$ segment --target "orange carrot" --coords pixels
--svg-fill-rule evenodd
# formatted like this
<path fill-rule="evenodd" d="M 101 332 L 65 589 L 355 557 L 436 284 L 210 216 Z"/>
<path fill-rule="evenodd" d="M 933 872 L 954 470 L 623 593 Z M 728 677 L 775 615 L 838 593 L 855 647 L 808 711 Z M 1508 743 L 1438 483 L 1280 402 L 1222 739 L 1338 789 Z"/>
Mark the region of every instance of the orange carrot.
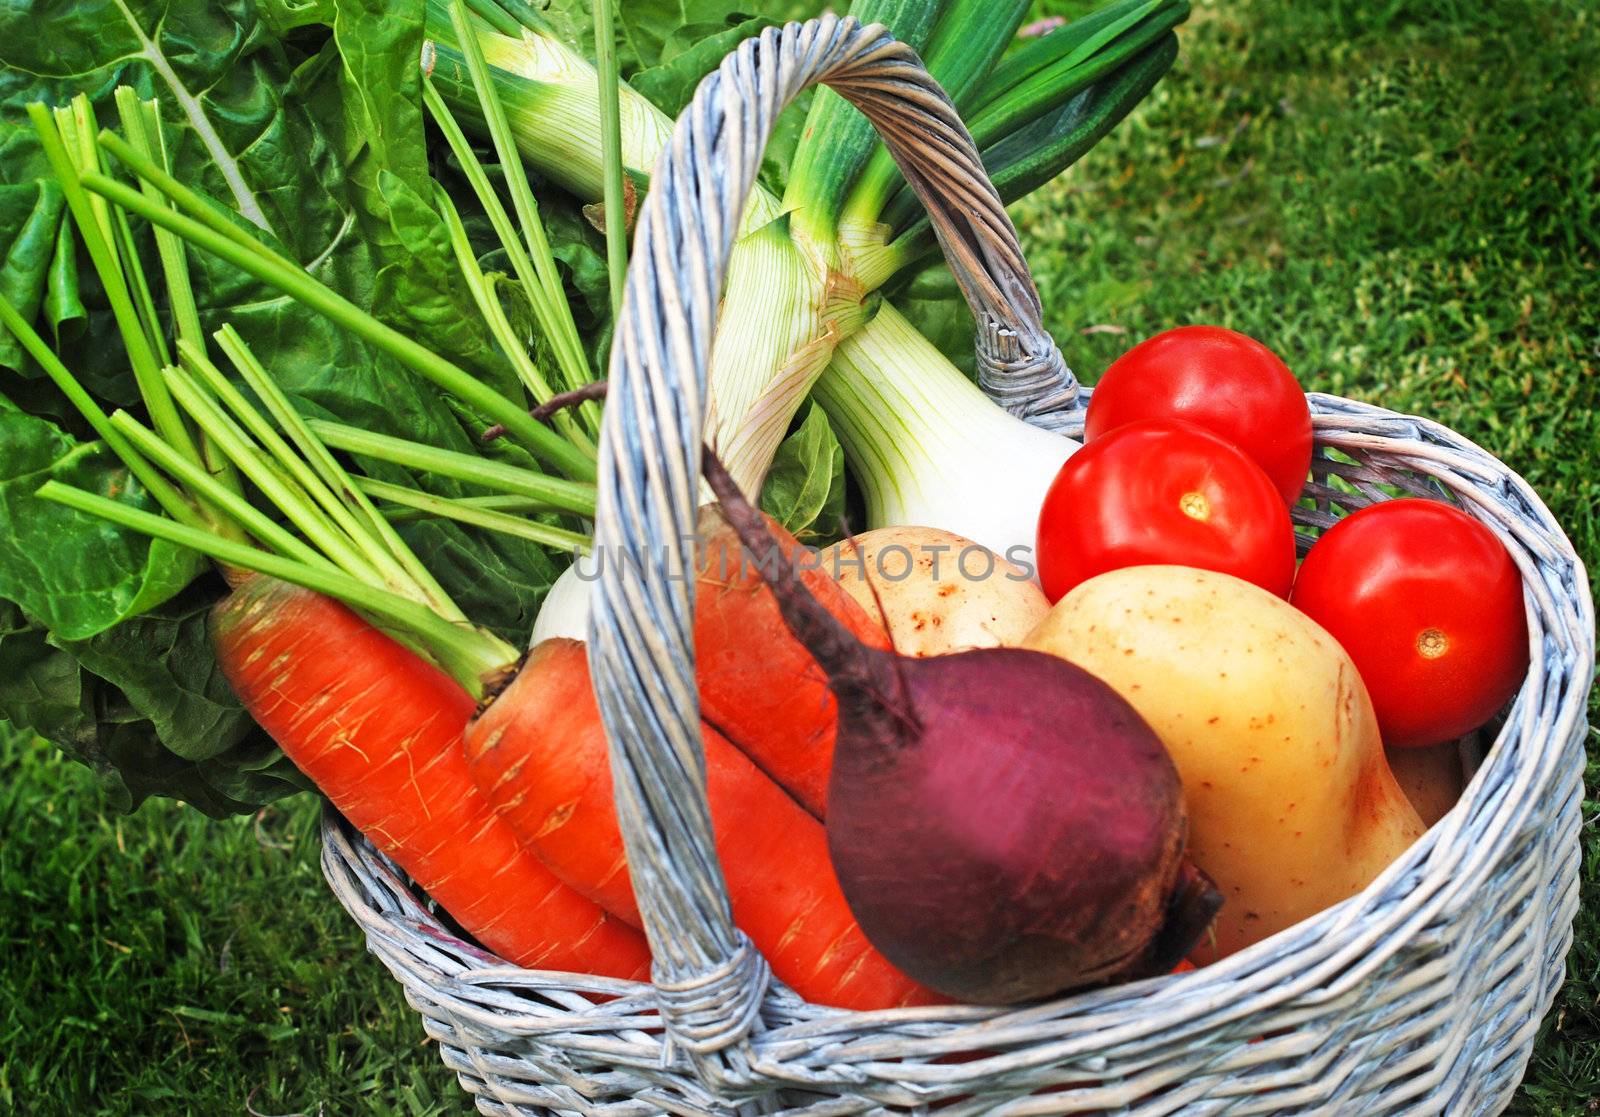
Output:
<path fill-rule="evenodd" d="M 341 812 L 486 947 L 518 965 L 647 980 L 649 951 L 640 933 L 562 883 L 521 845 L 473 782 L 460 741 L 476 706 L 472 697 L 449 677 L 333 600 L 270 578 L 250 578 L 211 613 L 212 638 L 225 676 L 250 713 Z"/>
<path fill-rule="evenodd" d="M 697 685 L 704 717 L 817 818 L 824 818 L 838 712 L 825 672 L 785 625 L 772 594 L 716 506 L 708 504 L 700 512 L 695 629 Z M 865 645 L 888 649 L 891 643 L 883 628 L 819 565 L 807 566 L 801 558 L 801 578 L 807 589 Z M 787 553 L 801 545 L 769 516 L 768 525 Z"/>
<path fill-rule="evenodd" d="M 709 799 L 717 849 L 727 881 L 734 919 L 769 960 L 776 975 L 810 1001 L 847 1008 L 875 1009 L 940 1000 L 897 970 L 869 944 L 850 912 L 833 873 L 822 826 L 711 726 L 703 726 Z M 591 686 L 583 643 L 551 638 L 534 648 L 518 677 L 470 726 L 465 737 L 468 760 L 480 785 L 507 821 L 557 875 L 612 913 L 636 925 L 640 922 L 615 809 L 606 740 Z"/>

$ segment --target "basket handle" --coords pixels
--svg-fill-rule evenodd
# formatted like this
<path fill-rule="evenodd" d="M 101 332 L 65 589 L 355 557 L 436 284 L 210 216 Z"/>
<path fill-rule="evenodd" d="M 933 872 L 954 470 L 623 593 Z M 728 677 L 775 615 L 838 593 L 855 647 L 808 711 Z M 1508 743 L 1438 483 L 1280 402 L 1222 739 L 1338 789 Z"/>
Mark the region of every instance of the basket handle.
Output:
<path fill-rule="evenodd" d="M 825 82 L 870 117 L 928 211 L 952 270 L 979 318 L 979 352 L 994 378 L 1012 386 L 1011 401 L 1039 399 L 1038 385 L 1076 391 L 1041 321 L 1041 307 L 1010 220 L 956 111 L 909 47 L 894 40 L 883 27 L 828 15 L 748 39 L 702 82 L 660 157 L 638 220 L 621 317 L 613 345 L 599 460 L 599 494 L 594 536 L 595 583 L 588 655 L 610 749 L 618 811 L 633 883 L 654 955 L 654 976 L 668 1035 L 693 1058 L 703 1079 L 724 1089 L 754 1088 L 744 1044 L 769 984 L 765 962 L 733 924 L 707 806 L 692 644 L 694 547 L 708 360 L 727 259 L 766 144 L 779 112 L 810 84 Z"/>

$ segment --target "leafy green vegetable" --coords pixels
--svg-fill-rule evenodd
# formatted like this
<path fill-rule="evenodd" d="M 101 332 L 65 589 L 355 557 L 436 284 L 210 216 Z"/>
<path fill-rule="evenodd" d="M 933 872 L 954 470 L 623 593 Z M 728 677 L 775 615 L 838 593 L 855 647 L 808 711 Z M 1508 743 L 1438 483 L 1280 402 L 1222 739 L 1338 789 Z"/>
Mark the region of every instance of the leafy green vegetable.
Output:
<path fill-rule="evenodd" d="M 763 15 L 754 15 L 739 19 L 740 13 L 734 12 L 727 17 L 727 21 L 739 20 L 722 30 L 696 38 L 687 34 L 688 28 L 678 27 L 660 44 L 654 64 L 639 70 L 629 79 L 629 84 L 670 116 L 676 117 L 688 103 L 702 78 L 721 63 L 724 57 L 745 39 L 758 34 L 767 27 L 775 25 L 776 21 Z M 622 5 L 625 13 L 632 5 Z"/>
<path fill-rule="evenodd" d="M 0 188 L 0 228 L 18 230 L 0 267 L 0 293 L 29 320 L 37 315 L 46 299 L 52 273 L 65 279 L 57 264 L 60 218 L 64 202 L 63 195 L 53 182 L 38 181 Z M 22 349 L 14 338 L 0 330 L 0 368 L 20 369 L 24 367 Z M 56 309 L 69 316 L 81 307 L 70 293 L 62 292 Z M 69 240 L 64 260 L 72 261 Z M 52 313 L 52 325 L 58 325 Z"/>
<path fill-rule="evenodd" d="M 433 206 L 421 100 L 421 70 L 418 64 L 423 41 L 424 7 L 422 0 L 394 3 L 377 0 L 334 0 L 334 38 L 342 64 L 343 143 L 350 193 L 365 245 L 382 263 L 374 284 L 370 312 L 394 325 L 406 325 L 429 347 L 449 354 L 488 377 L 502 391 L 515 392 L 515 378 L 505 358 L 496 351 L 454 262 L 444 220 Z"/>
<path fill-rule="evenodd" d="M 666 65 L 693 53 L 703 67 L 701 73 L 710 71 L 740 39 L 730 37 L 731 33 L 746 27 L 746 35 L 756 33 L 764 25 L 807 14 L 809 6 L 789 0 L 625 0 L 616 10 L 617 55 L 621 77 L 631 84 L 637 73 Z M 586 57 L 594 57 L 594 31 L 590 0 L 552 0 L 543 15 L 566 42 L 575 44 Z M 699 46 L 711 39 L 724 45 L 719 55 Z M 668 81 L 664 74 L 658 80 Z"/>
<path fill-rule="evenodd" d="M 429 158 L 417 100 L 421 15 L 376 4 L 327 4 L 314 12 L 335 22 L 334 36 L 310 28 L 278 40 L 249 3 L 128 3 L 74 6 L 52 14 L 50 35 L 35 34 L 36 14 L 9 7 L 0 16 L 0 290 L 30 318 L 45 318 L 70 366 L 105 406 L 135 406 L 138 398 L 119 336 L 92 268 L 77 266 L 75 238 L 23 108 L 31 100 L 61 104 L 80 91 L 92 96 L 102 125 L 116 123 L 110 95 L 119 80 L 160 101 L 174 174 L 216 200 L 232 219 L 272 233 L 268 241 L 347 297 L 506 387 L 514 385 L 508 364 L 489 345 L 459 283 L 440 220 L 430 203 Z M 171 604 L 106 628 L 171 596 L 203 568 L 193 557 L 34 499 L 33 488 L 51 476 L 106 494 L 129 487 L 121 467 L 82 437 L 85 428 L 48 381 L 0 375 L 0 460 L 0 609 L 15 620 L 0 630 L 0 664 L 16 665 L 0 698 L 0 715 L 31 728 L 96 768 L 130 808 L 149 794 L 178 795 L 213 813 L 244 810 L 288 790 L 281 759 L 232 701 L 217 704 L 209 726 L 196 695 L 227 698 L 204 638 L 203 610 L 225 587 L 208 578 L 187 591 L 184 654 L 161 655 L 157 670 L 144 648 L 177 630 Z M 472 453 L 484 422 L 318 316 L 203 252 L 190 252 L 193 286 L 206 329 L 231 322 L 300 408 L 311 413 Z M 538 546 L 441 523 L 418 522 L 402 531 L 480 623 L 520 641 L 560 566 Z M 148 230 L 134 228 L 147 275 L 160 276 Z M 8 334 L 0 342 L 0 367 L 25 364 Z M 428 482 L 446 495 L 466 495 L 460 488 Z M 366 49 L 337 47 L 365 36 Z M 392 468 L 387 479 L 416 483 Z"/>
<path fill-rule="evenodd" d="M 201 567 L 194 555 L 120 532 L 104 523 L 37 499 L 33 493 L 45 480 L 57 479 L 145 507 L 151 506 L 128 473 L 98 442 L 80 443 L 47 420 L 28 415 L 0 395 L 0 596 L 12 600 L 64 639 L 88 638 L 169 598 L 191 580 Z"/>
<path fill-rule="evenodd" d="M 94 770 L 118 806 L 130 811 L 152 794 L 175 796 L 216 817 L 247 810 L 302 788 L 305 781 L 240 707 L 217 670 L 204 624 L 216 587 L 198 586 L 179 598 L 87 641 L 62 641 L 27 621 L 14 606 L 0 601 L 0 717 L 49 740 Z"/>
<path fill-rule="evenodd" d="M 569 563 L 564 555 L 559 558 L 531 542 L 497 533 L 470 531 L 451 521 L 423 519 L 397 526 L 402 537 L 468 616 L 517 648 L 525 645 L 544 594 Z M 409 478 L 410 484 L 447 497 L 480 496 L 483 492 L 433 478 Z M 390 479 L 390 474 L 373 467 L 369 475 Z M 548 523 L 562 522 L 552 517 L 545 517 Z"/>
<path fill-rule="evenodd" d="M 845 502 L 845 480 L 843 452 L 820 405 L 812 402 L 798 428 L 783 441 L 761 491 L 759 506 L 803 542 L 822 545 L 839 537 Z"/>

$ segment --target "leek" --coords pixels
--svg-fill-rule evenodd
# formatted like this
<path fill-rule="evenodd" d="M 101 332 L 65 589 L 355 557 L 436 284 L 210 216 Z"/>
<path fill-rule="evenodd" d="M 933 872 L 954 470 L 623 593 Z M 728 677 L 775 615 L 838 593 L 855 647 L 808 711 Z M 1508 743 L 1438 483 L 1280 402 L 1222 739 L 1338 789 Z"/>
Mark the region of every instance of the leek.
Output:
<path fill-rule="evenodd" d="M 884 302 L 871 324 L 841 342 L 813 393 L 829 417 L 863 491 L 869 526 L 936 526 L 973 540 L 1030 571 L 1037 521 L 1047 488 L 1078 443 L 1027 423 L 995 405 L 900 314 Z"/>
<path fill-rule="evenodd" d="M 802 145 L 782 204 L 757 186 L 731 259 L 711 364 L 707 436 L 742 489 L 756 491 L 799 405 L 813 386 L 868 497 L 869 527 L 909 522 L 958 531 L 1001 553 L 1033 543 L 1035 512 L 1051 477 L 1076 443 L 1029 427 L 993 404 L 886 302 L 874 314 L 864 305 L 870 292 L 923 254 L 930 243 L 925 220 L 881 146 L 865 166 L 853 151 Z M 942 5 L 928 52 L 930 62 L 1015 176 L 1030 187 L 1073 161 L 1136 103 L 1172 61 L 1170 28 L 1188 14 L 1184 0 L 1122 0 L 1013 54 L 1022 65 L 995 65 L 1024 6 L 973 0 Z M 478 22 L 507 105 L 548 99 L 549 74 L 560 72 L 563 83 L 562 115 L 517 115 L 512 126 L 523 158 L 589 202 L 599 198 L 599 101 L 592 68 L 538 23 L 503 11 L 493 24 Z M 620 89 L 624 153 L 630 172 L 653 161 L 670 130 L 666 118 L 625 85 Z M 858 143 L 860 115 L 819 97 L 807 130 L 836 144 Z M 910 16 L 934 12 L 940 5 L 871 3 L 925 32 Z M 551 152 L 568 152 L 575 136 L 590 147 L 583 167 L 555 165 Z M 491 11 L 490 0 L 478 0 L 480 14 Z M 1024 138 L 1038 147 L 1019 151 Z"/>
<path fill-rule="evenodd" d="M 489 23 L 490 6 L 473 3 L 471 23 L 484 58 L 497 78 L 497 92 L 524 159 L 548 178 L 577 196 L 597 201 L 603 194 L 604 166 L 599 76 L 595 68 L 533 17 L 519 24 L 507 13 Z M 426 29 L 429 39 L 424 51 L 424 67 L 455 113 L 481 133 L 484 122 L 471 81 L 468 64 L 452 24 L 450 0 L 428 0 Z M 621 154 L 626 173 L 638 183 L 644 183 L 671 131 L 671 121 L 647 100 L 624 86 L 619 103 Z"/>

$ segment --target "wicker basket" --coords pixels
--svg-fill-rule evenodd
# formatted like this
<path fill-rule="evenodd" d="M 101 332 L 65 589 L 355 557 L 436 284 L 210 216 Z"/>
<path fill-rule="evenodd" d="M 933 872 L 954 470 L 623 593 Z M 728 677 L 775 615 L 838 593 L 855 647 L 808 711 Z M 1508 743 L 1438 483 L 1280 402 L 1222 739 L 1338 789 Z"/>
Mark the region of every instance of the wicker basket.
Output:
<path fill-rule="evenodd" d="M 609 738 L 627 852 L 655 959 L 654 985 L 515 968 L 461 939 L 390 864 L 334 816 L 325 822 L 323 867 L 333 888 L 405 993 L 484 1114 L 854 1114 L 861 1113 L 1022 1114 L 1495 1113 L 1506 1105 L 1525 1067 L 1538 1023 L 1561 983 L 1576 901 L 1585 704 L 1593 668 L 1594 622 L 1584 570 L 1557 524 L 1526 484 L 1487 453 L 1437 424 L 1334 397 L 1314 396 L 1316 509 L 1297 512 L 1305 543 L 1345 512 L 1400 491 L 1454 501 L 1491 526 L 1509 547 L 1524 575 L 1533 659 L 1528 677 L 1460 804 L 1362 894 L 1208 968 L 1012 1009 L 952 1007 L 852 1013 L 810 1005 L 771 979 L 764 961 L 732 923 L 708 822 L 692 663 L 692 581 L 679 576 L 694 523 L 707 361 L 724 263 L 767 136 L 780 109 L 812 81 L 826 81 L 871 117 L 930 210 L 953 269 L 977 314 L 985 387 L 1018 413 L 1071 434 L 1080 429 L 1084 399 L 1048 338 L 1013 230 L 954 111 L 911 53 L 878 29 L 827 17 L 749 40 L 705 81 L 676 127 L 641 213 L 605 412 L 596 543 L 607 550 L 588 651 Z"/>

